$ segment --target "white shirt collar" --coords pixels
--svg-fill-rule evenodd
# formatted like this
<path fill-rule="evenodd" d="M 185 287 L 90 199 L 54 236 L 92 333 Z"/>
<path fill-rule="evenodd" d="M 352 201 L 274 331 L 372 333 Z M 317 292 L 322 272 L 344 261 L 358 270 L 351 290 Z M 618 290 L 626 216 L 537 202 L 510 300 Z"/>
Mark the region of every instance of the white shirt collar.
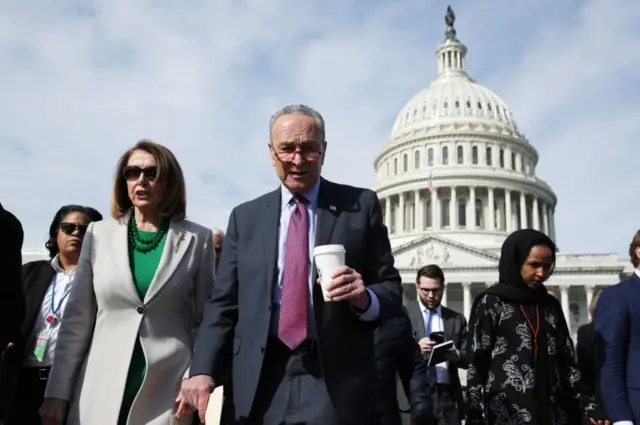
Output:
<path fill-rule="evenodd" d="M 59 254 L 55 254 L 57 255 L 52 259 L 50 263 L 52 267 L 56 273 L 63 273 L 69 275 L 74 275 L 75 273 L 76 267 L 75 267 L 70 271 L 68 272 L 63 269 L 60 265 L 59 260 Z"/>

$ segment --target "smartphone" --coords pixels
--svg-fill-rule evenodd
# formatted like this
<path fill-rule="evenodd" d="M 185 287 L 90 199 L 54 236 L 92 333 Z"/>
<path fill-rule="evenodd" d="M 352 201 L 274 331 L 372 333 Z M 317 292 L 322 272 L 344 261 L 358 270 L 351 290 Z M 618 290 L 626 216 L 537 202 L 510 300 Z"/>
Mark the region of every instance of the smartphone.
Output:
<path fill-rule="evenodd" d="M 444 342 L 444 332 L 433 332 L 429 335 L 429 339 L 433 341 L 435 341 L 436 344 L 439 344 Z"/>

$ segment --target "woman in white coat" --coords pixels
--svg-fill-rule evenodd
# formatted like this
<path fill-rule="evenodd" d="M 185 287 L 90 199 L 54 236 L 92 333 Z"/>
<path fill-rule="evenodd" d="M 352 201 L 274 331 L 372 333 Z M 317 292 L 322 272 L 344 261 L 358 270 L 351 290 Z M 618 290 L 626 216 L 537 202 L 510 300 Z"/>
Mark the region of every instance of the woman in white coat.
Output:
<path fill-rule="evenodd" d="M 165 147 L 144 139 L 125 153 L 117 165 L 111 211 L 113 219 L 91 224 L 86 234 L 74 283 L 60 326 L 56 355 L 49 378 L 41 415 L 45 425 L 163 425 L 186 424 L 192 422 L 189 415 L 176 418 L 176 398 L 191 361 L 193 336 L 214 279 L 213 235 L 211 231 L 186 219 L 186 191 L 182 170 L 173 154 Z"/>

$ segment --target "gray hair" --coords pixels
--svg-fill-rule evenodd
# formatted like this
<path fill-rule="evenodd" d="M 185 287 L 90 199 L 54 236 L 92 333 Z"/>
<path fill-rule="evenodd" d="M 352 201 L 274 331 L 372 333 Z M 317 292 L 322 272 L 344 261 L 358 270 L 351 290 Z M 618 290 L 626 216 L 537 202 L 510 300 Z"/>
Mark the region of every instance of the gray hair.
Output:
<path fill-rule="evenodd" d="M 213 228 L 212 230 L 213 232 L 213 236 L 219 236 L 224 239 L 225 235 L 225 233 L 221 230 L 217 228 Z"/>
<path fill-rule="evenodd" d="M 323 117 L 319 112 L 308 106 L 301 104 L 295 104 L 293 105 L 288 105 L 275 112 L 270 119 L 269 130 L 270 138 L 271 140 L 271 134 L 275 123 L 281 116 L 288 115 L 298 115 L 310 117 L 314 119 L 316 129 L 320 138 L 320 142 L 325 142 L 325 122 Z"/>

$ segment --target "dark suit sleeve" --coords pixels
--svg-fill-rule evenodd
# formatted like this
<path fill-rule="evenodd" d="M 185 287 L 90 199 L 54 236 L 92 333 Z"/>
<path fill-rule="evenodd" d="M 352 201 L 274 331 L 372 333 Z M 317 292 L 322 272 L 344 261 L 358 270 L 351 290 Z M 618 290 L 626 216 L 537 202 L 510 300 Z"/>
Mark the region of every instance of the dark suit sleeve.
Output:
<path fill-rule="evenodd" d="M 411 324 L 408 319 L 397 320 L 400 332 L 401 349 L 396 359 L 396 368 L 410 406 L 410 412 L 412 423 L 416 425 L 431 424 L 434 419 L 432 395 L 432 387 L 429 385 L 426 364 L 423 360 L 419 346 L 413 336 Z"/>
<path fill-rule="evenodd" d="M 577 366 L 585 382 L 590 385 L 592 392 L 596 389 L 592 387 L 594 383 L 594 372 L 595 362 L 593 348 L 593 328 L 589 323 L 580 327 L 577 332 L 576 353 Z"/>
<path fill-rule="evenodd" d="M 612 422 L 627 421 L 633 421 L 634 417 L 629 401 L 627 389 L 626 368 L 630 328 L 630 319 L 629 308 L 625 300 L 622 285 L 605 289 L 598 299 L 594 321 L 595 325 L 596 343 L 598 350 L 599 387 L 603 390 L 601 396 L 606 412 Z"/>
<path fill-rule="evenodd" d="M 571 338 L 569 329 L 566 320 L 559 302 L 556 299 L 556 308 L 558 312 L 559 321 L 558 326 L 559 331 L 556 343 L 556 349 L 560 376 L 565 377 L 567 384 L 567 390 L 574 400 L 579 403 L 584 413 L 589 417 L 598 420 L 605 420 L 604 415 L 601 409 L 597 405 L 594 394 L 586 383 L 582 378 L 577 366 L 573 342 Z"/>
<path fill-rule="evenodd" d="M 468 327 L 466 318 L 462 315 L 460 315 L 461 320 L 460 339 L 459 356 L 458 361 L 453 364 L 458 368 L 467 369 L 469 364 L 469 360 L 467 354 L 467 349 Z"/>
<path fill-rule="evenodd" d="M 366 268 L 362 274 L 366 287 L 374 292 L 380 302 L 380 318 L 388 317 L 399 312 L 402 305 L 402 292 L 401 279 L 399 273 L 395 267 L 387 230 L 386 226 L 383 224 L 380 203 L 375 192 L 368 190 L 364 192 L 369 206 L 369 230 L 367 234 L 367 243 Z"/>
<path fill-rule="evenodd" d="M 0 317 L 2 329 L 0 335 L 0 352 L 4 349 L 9 342 L 13 342 L 18 337 L 21 324 L 24 318 L 25 303 L 21 280 L 22 259 L 21 252 L 24 236 L 22 225 L 16 217 L 4 210 L 0 210 L 2 216 L 2 227 L 0 231 L 5 249 L 1 256 L 0 263 L 0 269 L 4 271 L 0 292 Z"/>
<path fill-rule="evenodd" d="M 237 252 L 238 238 L 236 210 L 231 213 L 218 269 L 210 298 L 206 304 L 202 320 L 196 338 L 194 355 L 190 369 L 190 376 L 209 375 L 218 383 L 230 372 L 231 366 L 232 346 L 235 326 L 238 319 L 238 287 L 237 264 Z"/>

